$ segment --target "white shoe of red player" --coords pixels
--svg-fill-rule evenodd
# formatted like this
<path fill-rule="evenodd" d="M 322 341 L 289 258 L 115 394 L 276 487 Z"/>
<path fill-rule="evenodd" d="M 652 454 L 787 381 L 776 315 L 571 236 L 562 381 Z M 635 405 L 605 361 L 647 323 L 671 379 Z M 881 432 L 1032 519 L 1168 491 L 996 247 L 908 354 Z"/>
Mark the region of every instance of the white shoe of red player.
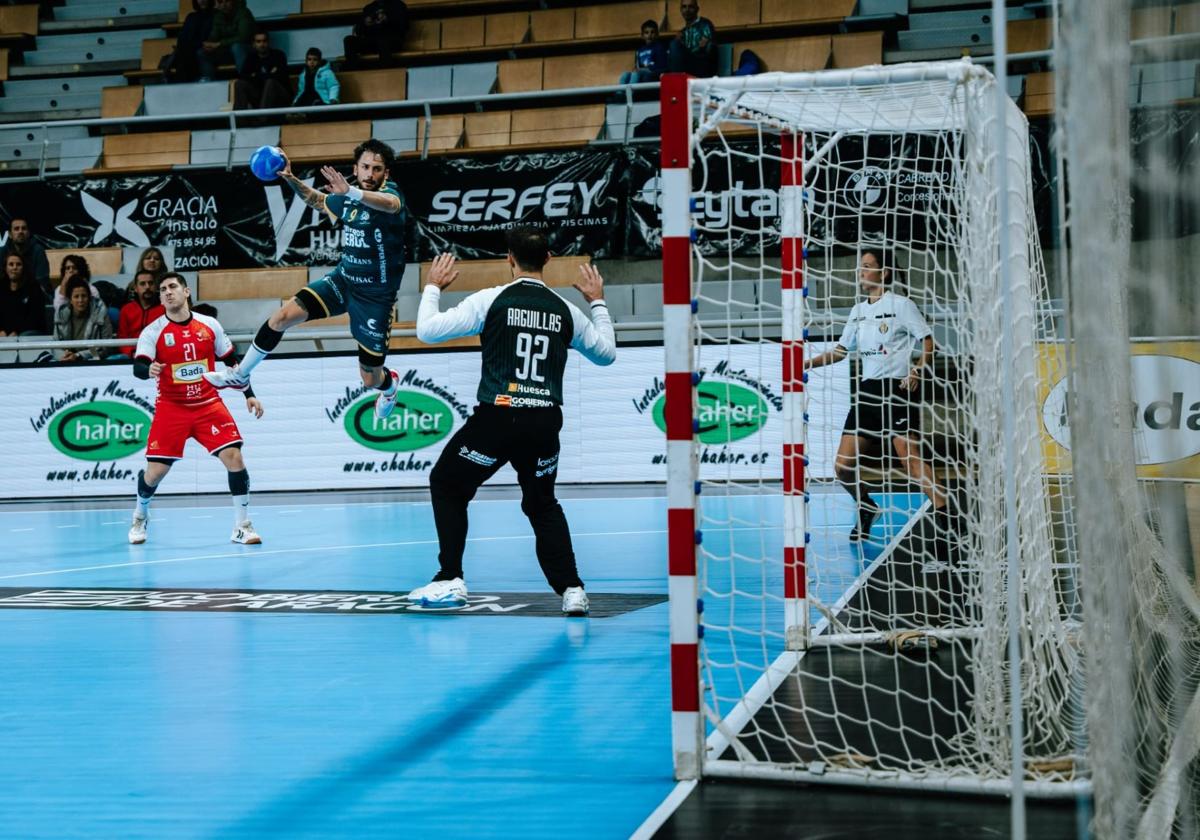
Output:
<path fill-rule="evenodd" d="M 128 533 L 128 540 L 130 544 L 142 544 L 146 542 L 147 538 L 147 531 L 148 517 L 142 517 L 134 516 L 131 526 Z"/>
<path fill-rule="evenodd" d="M 235 528 L 231 537 L 231 541 L 235 543 L 250 545 L 262 544 L 262 539 L 256 532 L 248 519 Z"/>
<path fill-rule="evenodd" d="M 384 419 L 388 417 L 394 408 L 398 392 L 398 373 L 394 370 L 388 370 L 393 384 L 393 389 L 390 396 L 383 392 L 380 393 L 375 403 L 375 414 L 377 418 Z"/>
<path fill-rule="evenodd" d="M 240 391 L 245 391 L 249 384 L 249 377 L 241 373 L 239 366 L 225 368 L 220 371 L 208 371 L 203 374 L 204 379 L 219 390 L 228 388 Z"/>

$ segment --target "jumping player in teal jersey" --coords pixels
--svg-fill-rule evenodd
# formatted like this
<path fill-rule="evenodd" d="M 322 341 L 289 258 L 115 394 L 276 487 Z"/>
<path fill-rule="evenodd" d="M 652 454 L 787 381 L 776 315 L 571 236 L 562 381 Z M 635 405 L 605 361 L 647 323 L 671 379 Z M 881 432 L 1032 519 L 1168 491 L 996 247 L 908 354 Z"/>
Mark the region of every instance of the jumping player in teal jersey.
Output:
<path fill-rule="evenodd" d="M 391 325 L 391 315 L 405 265 L 404 232 L 408 214 L 403 197 L 389 175 L 394 162 L 394 151 L 383 142 L 370 138 L 355 149 L 354 177 L 357 185 L 351 186 L 343 175 L 329 165 L 321 168 L 330 193 L 319 192 L 295 177 L 286 158 L 280 174 L 309 206 L 322 210 L 337 218 L 342 224 L 342 257 L 336 269 L 300 290 L 262 325 L 240 365 L 204 375 L 215 387 L 245 390 L 253 369 L 274 350 L 286 330 L 302 322 L 349 313 L 351 333 L 359 345 L 359 365 L 363 384 L 381 392 L 374 405 L 377 417 L 388 417 L 395 403 L 396 375 L 384 368 Z"/>

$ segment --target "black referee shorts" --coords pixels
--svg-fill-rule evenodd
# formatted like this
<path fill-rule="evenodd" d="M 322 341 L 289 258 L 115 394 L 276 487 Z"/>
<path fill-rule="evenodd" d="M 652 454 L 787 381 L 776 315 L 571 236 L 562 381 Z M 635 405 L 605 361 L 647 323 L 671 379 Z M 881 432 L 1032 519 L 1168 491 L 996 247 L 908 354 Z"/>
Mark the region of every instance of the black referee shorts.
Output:
<path fill-rule="evenodd" d="M 905 391 L 900 387 L 901 379 L 864 379 L 860 381 L 843 429 L 844 434 L 852 435 L 885 441 L 894 436 L 907 436 L 914 437 L 920 432 L 921 420 L 919 390 Z"/>

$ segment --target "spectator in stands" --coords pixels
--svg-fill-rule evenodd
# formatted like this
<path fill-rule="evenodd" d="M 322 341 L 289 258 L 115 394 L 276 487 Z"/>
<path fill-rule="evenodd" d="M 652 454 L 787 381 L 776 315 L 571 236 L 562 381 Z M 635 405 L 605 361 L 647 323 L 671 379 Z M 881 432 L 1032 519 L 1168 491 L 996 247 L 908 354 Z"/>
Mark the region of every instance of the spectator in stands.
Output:
<path fill-rule="evenodd" d="M 283 51 L 271 48 L 268 33 L 261 27 L 254 33 L 253 50 L 239 66 L 239 76 L 234 85 L 234 110 L 286 107 L 291 100 L 287 68 L 287 58 Z"/>
<path fill-rule="evenodd" d="M 55 315 L 53 338 L 58 341 L 109 339 L 113 338 L 113 329 L 104 303 L 89 294 L 89 284 L 82 276 L 74 276 L 67 282 L 67 293 L 68 305 L 57 311 Z M 56 358 L 60 361 L 94 360 L 103 358 L 112 352 L 112 347 L 90 347 L 71 350 L 55 350 Z"/>
<path fill-rule="evenodd" d="M 641 36 L 644 43 L 635 51 L 635 70 L 623 72 L 618 83 L 624 85 L 658 81 L 667 68 L 668 59 L 666 47 L 659 41 L 659 25 L 653 20 L 646 20 L 641 27 Z"/>
<path fill-rule="evenodd" d="M 40 285 L 27 275 L 24 259 L 18 254 L 10 253 L 5 258 L 4 264 L 5 274 L 4 282 L 0 286 L 0 336 L 46 335 L 46 312 L 47 298 Z"/>
<path fill-rule="evenodd" d="M 209 40 L 214 15 L 213 0 L 192 0 L 193 11 L 189 13 L 184 21 L 172 53 L 164 58 L 158 68 L 163 71 L 164 81 L 191 82 L 196 80 L 200 72 L 197 56 L 205 41 Z"/>
<path fill-rule="evenodd" d="M 717 57 L 714 26 L 711 21 L 699 15 L 699 4 L 694 0 L 682 0 L 680 8 L 682 18 L 685 24 L 679 34 L 670 44 L 668 66 L 670 72 L 684 72 L 699 77 L 708 77 L 716 75 Z"/>
<path fill-rule="evenodd" d="M 196 56 L 200 71 L 200 81 L 210 81 L 215 77 L 217 66 L 221 64 L 233 64 L 236 68 L 241 68 L 249 54 L 255 28 L 254 18 L 243 0 L 214 0 L 215 8 L 212 24 L 208 37 L 197 51 Z"/>
<path fill-rule="evenodd" d="M 89 265 L 84 257 L 74 254 L 63 256 L 60 266 L 60 280 L 54 291 L 53 308 L 55 314 L 67 304 L 69 297 L 68 290 L 68 281 L 73 277 L 77 276 L 82 277 L 87 284 L 92 297 L 100 298 L 99 290 L 91 283 L 91 273 Z"/>
<path fill-rule="evenodd" d="M 138 338 L 147 325 L 166 313 L 163 305 L 159 302 L 158 281 L 154 274 L 147 270 L 141 270 L 136 275 L 134 280 L 137 297 L 124 305 L 120 311 L 117 333 L 117 337 L 134 339 Z M 136 343 L 118 348 L 120 353 L 132 358 L 136 347 Z"/>
<path fill-rule="evenodd" d="M 171 271 L 162 252 L 159 248 L 151 246 L 145 249 L 139 257 L 134 276 L 127 285 L 124 296 L 118 308 L 123 307 L 125 303 L 137 300 L 136 280 L 137 274 L 146 271 L 152 274 L 156 282 L 161 280 L 163 276 Z"/>
<path fill-rule="evenodd" d="M 362 65 L 364 54 L 377 53 L 381 64 L 388 66 L 394 63 L 394 53 L 400 51 L 408 26 L 408 12 L 406 4 L 400 0 L 374 0 L 364 7 L 358 23 L 354 27 L 352 34 L 344 38 L 344 69 L 349 69 Z"/>
<path fill-rule="evenodd" d="M 32 279 L 36 281 L 48 295 L 51 289 L 49 265 L 45 250 L 32 236 L 28 222 L 23 216 L 14 216 L 10 223 L 8 240 L 0 251 L 0 261 L 14 253 L 22 257 L 25 269 Z"/>
<path fill-rule="evenodd" d="M 323 60 L 321 50 L 312 46 L 306 51 L 305 68 L 299 77 L 297 94 L 291 104 L 303 107 L 336 104 L 340 103 L 340 86 L 334 73 L 328 62 Z"/>

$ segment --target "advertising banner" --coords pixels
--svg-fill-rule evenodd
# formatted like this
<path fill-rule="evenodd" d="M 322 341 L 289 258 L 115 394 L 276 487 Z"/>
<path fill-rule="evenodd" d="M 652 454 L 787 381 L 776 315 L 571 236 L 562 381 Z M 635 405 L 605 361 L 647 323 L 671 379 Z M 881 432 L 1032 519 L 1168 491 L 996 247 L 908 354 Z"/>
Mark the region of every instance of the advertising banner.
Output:
<path fill-rule="evenodd" d="M 1200 341 L 1136 341 L 1129 346 L 1134 401 L 1129 408 L 1134 436 L 1137 473 L 1142 478 L 1200 479 Z M 1040 350 L 1039 400 L 1042 407 L 1042 444 L 1050 474 L 1068 473 L 1071 465 L 1070 405 L 1063 344 L 1042 344 Z"/>
<path fill-rule="evenodd" d="M 223 396 L 245 440 L 245 457 L 255 490 L 426 487 L 429 473 L 449 438 L 469 416 L 475 403 L 480 361 L 477 352 L 432 352 L 396 356 L 391 360 L 399 375 L 399 395 L 394 413 L 383 422 L 373 417 L 374 392 L 362 388 L 353 355 L 271 359 L 258 370 L 253 384 L 266 412 L 261 420 L 249 416 L 242 395 Z M 0 370 L 0 382 L 7 397 L 0 409 L 0 432 L 7 444 L 5 495 L 16 497 L 61 497 L 131 493 L 154 414 L 155 385 L 134 377 L 128 364 L 99 364 L 66 368 L 29 367 Z M 571 353 L 564 381 L 564 420 L 559 482 L 660 482 L 666 480 L 662 347 L 621 348 L 613 366 L 598 367 Z M 697 394 L 702 477 L 775 482 L 781 477 L 782 403 L 778 353 L 760 373 L 758 348 L 737 345 L 706 361 Z M 817 373 L 834 378 L 839 395 L 827 408 L 814 406 L 809 436 L 815 475 L 831 475 L 832 451 L 849 401 L 845 365 Z M 225 492 L 224 468 L 193 441 L 162 484 L 163 493 Z M 515 474 L 506 466 L 492 481 L 515 484 Z"/>

